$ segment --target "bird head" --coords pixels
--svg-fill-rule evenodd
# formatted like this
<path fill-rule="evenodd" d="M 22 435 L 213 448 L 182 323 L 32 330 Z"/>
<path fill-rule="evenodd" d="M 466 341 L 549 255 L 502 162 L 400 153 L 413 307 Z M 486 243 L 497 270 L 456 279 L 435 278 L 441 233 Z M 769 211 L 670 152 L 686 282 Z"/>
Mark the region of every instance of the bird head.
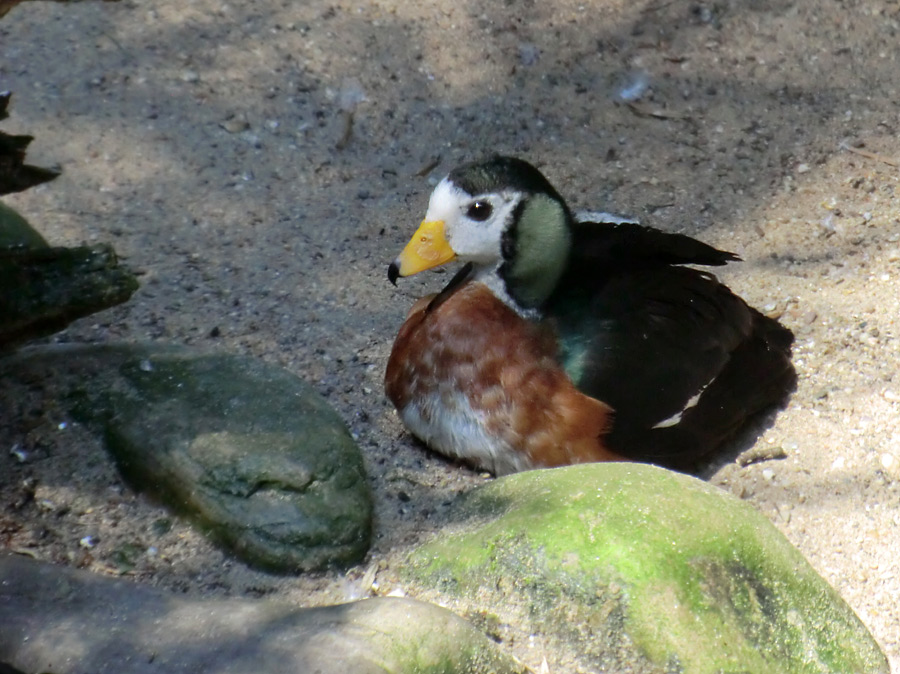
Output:
<path fill-rule="evenodd" d="M 456 259 L 473 265 L 475 275 L 483 280 L 503 299 L 519 310 L 535 309 L 550 295 L 564 269 L 571 245 L 571 214 L 561 196 L 535 167 L 520 159 L 499 156 L 461 166 L 441 180 L 432 193 L 424 220 L 402 252 L 390 265 L 388 275 L 391 281 L 442 265 Z"/>

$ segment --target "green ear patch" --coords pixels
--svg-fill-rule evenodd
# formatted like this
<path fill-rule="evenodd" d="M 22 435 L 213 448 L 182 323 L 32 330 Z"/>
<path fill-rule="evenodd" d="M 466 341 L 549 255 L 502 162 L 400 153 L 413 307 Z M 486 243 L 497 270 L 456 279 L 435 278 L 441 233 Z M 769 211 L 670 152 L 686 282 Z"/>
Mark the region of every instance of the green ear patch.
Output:
<path fill-rule="evenodd" d="M 514 232 L 515 242 L 513 259 L 508 261 L 509 270 L 505 276 L 510 294 L 524 307 L 531 308 L 539 306 L 551 294 L 564 270 L 571 245 L 571 236 L 564 207 L 556 200 L 546 195 L 538 194 L 531 197 L 524 205 Z"/>

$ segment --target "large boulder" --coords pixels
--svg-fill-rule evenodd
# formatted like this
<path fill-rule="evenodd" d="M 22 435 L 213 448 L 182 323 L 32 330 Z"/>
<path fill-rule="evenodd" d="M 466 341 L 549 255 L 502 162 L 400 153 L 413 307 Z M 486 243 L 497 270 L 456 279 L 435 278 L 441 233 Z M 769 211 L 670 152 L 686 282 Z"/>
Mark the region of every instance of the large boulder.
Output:
<path fill-rule="evenodd" d="M 102 435 L 124 476 L 135 489 L 149 493 L 192 520 L 220 544 L 249 564 L 281 572 L 307 571 L 357 562 L 367 553 L 371 538 L 372 500 L 360 451 L 337 413 L 308 384 L 286 370 L 252 358 L 176 347 L 118 345 L 110 346 L 56 346 L 28 349 L 0 361 L 0 376 L 8 387 L 13 382 L 53 381 L 59 405 Z"/>
<path fill-rule="evenodd" d="M 853 611 L 767 519 L 747 504 L 697 479 L 648 465 L 607 463 L 528 472 L 501 478 L 468 494 L 450 512 L 451 525 L 435 539 L 412 553 L 407 573 L 420 587 L 435 587 L 440 594 L 462 602 L 473 613 L 491 612 L 496 623 L 523 624 L 537 635 L 555 642 L 558 648 L 587 671 L 682 672 L 696 674 L 796 672 L 889 672 L 885 656 Z"/>

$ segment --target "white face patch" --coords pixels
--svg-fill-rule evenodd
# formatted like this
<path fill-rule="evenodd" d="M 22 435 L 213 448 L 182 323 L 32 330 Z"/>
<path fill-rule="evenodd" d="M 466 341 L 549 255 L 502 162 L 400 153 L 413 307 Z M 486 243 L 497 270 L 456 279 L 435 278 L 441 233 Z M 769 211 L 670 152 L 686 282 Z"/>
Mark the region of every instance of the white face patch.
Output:
<path fill-rule="evenodd" d="M 513 211 L 522 199 L 522 194 L 514 191 L 477 195 L 470 195 L 451 182 L 448 178 L 444 178 L 437 186 L 431 196 L 428 209 L 425 217 L 425 221 L 442 220 L 445 224 L 445 235 L 450 246 L 461 261 L 474 263 L 484 267 L 494 267 L 502 262 L 501 242 L 504 232 L 511 221 Z M 467 217 L 468 208 L 476 201 L 488 202 L 493 210 L 491 216 L 482 222 Z"/>

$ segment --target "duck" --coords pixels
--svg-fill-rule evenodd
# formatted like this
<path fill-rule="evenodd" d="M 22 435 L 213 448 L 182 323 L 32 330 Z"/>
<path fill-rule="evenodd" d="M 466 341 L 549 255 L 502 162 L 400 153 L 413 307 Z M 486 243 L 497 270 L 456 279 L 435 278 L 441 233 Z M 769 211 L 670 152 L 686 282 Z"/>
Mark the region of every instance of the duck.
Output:
<path fill-rule="evenodd" d="M 741 258 L 683 234 L 667 232 L 603 212 L 576 214 L 539 170 L 522 158 L 493 156 L 455 168 L 434 187 L 423 222 L 387 270 L 390 282 L 456 261 L 463 265 L 441 291 L 415 301 L 392 346 L 385 373 L 385 392 L 406 428 L 431 450 L 497 475 L 586 462 L 639 461 L 690 473 L 706 462 L 756 416 L 785 402 L 797 381 L 791 359 L 792 331 L 753 308 L 702 267 L 718 267 Z"/>

